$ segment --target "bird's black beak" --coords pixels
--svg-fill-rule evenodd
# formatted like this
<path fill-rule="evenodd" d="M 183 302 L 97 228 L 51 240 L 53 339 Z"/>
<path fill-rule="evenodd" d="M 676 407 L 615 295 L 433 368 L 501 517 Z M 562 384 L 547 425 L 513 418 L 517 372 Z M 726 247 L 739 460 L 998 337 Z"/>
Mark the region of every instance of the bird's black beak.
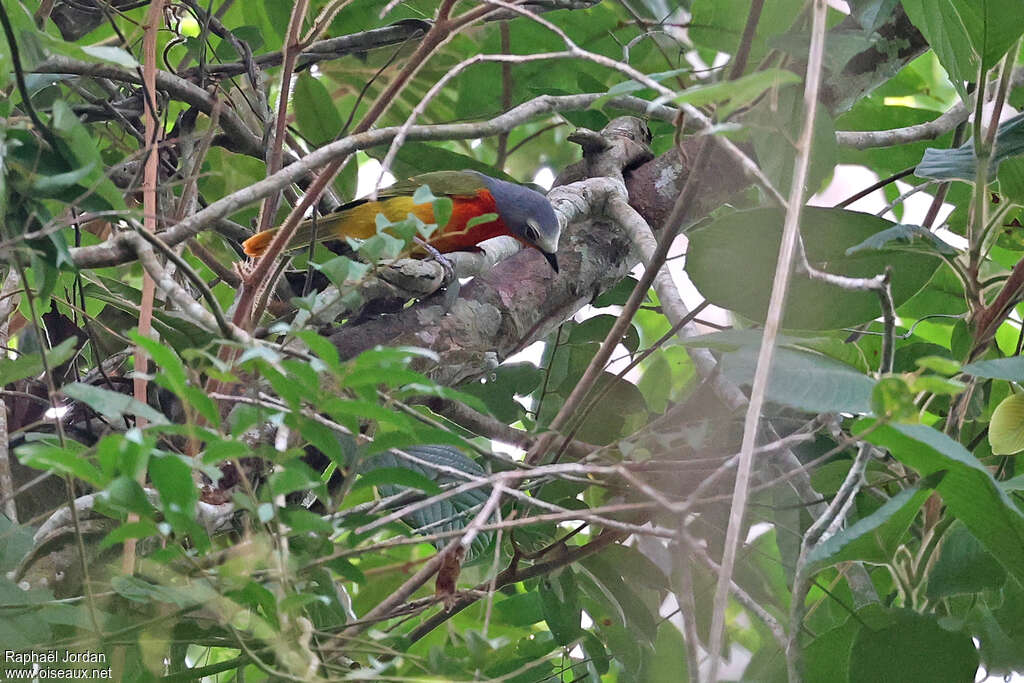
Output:
<path fill-rule="evenodd" d="M 559 273 L 559 269 L 557 260 L 557 256 L 555 253 L 541 252 L 555 273 Z"/>

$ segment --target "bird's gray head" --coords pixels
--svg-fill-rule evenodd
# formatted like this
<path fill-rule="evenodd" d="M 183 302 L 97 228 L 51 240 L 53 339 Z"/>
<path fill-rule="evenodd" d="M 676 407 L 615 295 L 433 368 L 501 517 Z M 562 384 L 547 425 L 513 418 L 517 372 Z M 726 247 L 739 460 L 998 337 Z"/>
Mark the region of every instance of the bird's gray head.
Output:
<path fill-rule="evenodd" d="M 470 171 L 481 178 L 494 198 L 500 218 L 507 228 L 516 238 L 540 251 L 554 270 L 558 273 L 557 256 L 560 226 L 556 215 L 548 199 L 538 192 L 520 185 L 493 178 L 481 173 Z"/>

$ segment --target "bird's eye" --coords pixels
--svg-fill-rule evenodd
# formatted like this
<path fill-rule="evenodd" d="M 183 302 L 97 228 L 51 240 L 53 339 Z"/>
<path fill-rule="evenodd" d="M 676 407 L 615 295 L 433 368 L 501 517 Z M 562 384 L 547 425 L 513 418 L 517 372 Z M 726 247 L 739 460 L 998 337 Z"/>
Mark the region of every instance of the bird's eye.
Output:
<path fill-rule="evenodd" d="M 539 240 L 539 232 L 537 228 L 537 224 L 532 221 L 527 221 L 525 232 L 526 237 L 531 241 L 536 242 Z"/>

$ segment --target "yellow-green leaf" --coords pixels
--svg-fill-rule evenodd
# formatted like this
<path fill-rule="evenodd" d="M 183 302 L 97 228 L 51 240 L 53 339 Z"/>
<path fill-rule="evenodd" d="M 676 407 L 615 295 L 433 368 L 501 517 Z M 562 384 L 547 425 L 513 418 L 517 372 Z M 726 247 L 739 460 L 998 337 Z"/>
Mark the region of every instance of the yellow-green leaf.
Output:
<path fill-rule="evenodd" d="M 993 454 L 998 455 L 1012 455 L 1024 450 L 1024 394 L 1014 394 L 1009 396 L 999 404 L 993 413 L 989 428 L 989 438 Z"/>

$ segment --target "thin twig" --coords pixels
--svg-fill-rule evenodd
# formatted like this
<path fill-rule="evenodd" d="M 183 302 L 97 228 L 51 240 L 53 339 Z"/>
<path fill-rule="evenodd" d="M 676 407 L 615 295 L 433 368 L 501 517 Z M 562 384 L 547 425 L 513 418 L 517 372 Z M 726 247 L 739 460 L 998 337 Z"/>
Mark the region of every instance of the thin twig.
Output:
<path fill-rule="evenodd" d="M 144 108 L 144 135 L 146 143 L 146 155 L 144 165 L 143 196 L 143 232 L 152 235 L 157 231 L 159 166 L 159 120 L 156 97 L 156 52 L 158 31 L 162 21 L 163 0 L 153 0 L 147 14 L 143 45 L 143 74 L 144 96 L 146 104 Z M 151 334 L 155 289 L 155 282 L 149 272 L 144 270 L 137 328 L 141 337 L 149 338 Z M 148 353 L 142 345 L 137 344 L 134 353 L 133 397 L 143 405 L 148 405 Z M 122 570 L 129 575 L 134 573 L 136 538 L 125 539 L 122 550 Z M 147 423 L 146 417 L 136 416 L 136 425 L 142 429 Z M 136 474 L 139 485 L 144 483 L 145 473 L 141 471 Z M 137 513 L 129 513 L 128 523 L 139 521 Z"/>
<path fill-rule="evenodd" d="M 811 24 L 811 37 L 805 81 L 803 130 L 797 144 L 797 152 L 777 265 L 749 403 L 744 424 L 744 431 L 722 561 L 715 594 L 708 650 L 710 665 L 708 680 L 716 680 L 720 664 L 727 601 L 745 514 L 757 435 L 772 360 L 782 320 L 785 299 L 799 240 L 799 224 L 810 160 L 811 145 L 821 80 L 825 40 L 825 19 L 827 7 L 825 0 L 814 0 Z"/>

